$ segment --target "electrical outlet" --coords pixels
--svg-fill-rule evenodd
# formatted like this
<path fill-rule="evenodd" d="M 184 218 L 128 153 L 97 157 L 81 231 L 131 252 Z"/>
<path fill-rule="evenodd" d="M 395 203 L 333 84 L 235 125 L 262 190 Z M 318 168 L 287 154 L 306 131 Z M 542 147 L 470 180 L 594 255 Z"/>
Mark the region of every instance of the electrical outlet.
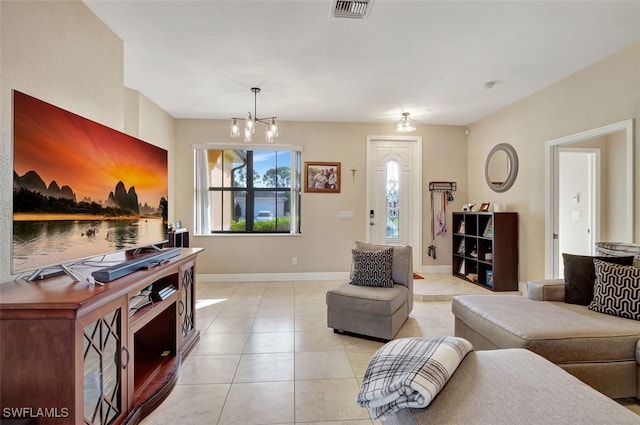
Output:
<path fill-rule="evenodd" d="M 292 257 L 291 260 L 291 265 L 296 266 L 298 264 L 298 260 L 297 257 Z"/>

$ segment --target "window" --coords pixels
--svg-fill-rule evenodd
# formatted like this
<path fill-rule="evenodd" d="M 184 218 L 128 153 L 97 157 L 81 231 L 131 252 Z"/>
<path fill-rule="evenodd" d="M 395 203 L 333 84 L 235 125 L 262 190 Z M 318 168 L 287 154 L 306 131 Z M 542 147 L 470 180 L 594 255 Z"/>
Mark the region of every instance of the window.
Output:
<path fill-rule="evenodd" d="M 398 162 L 394 160 L 389 160 L 386 165 L 386 230 L 386 239 L 399 239 L 399 166 Z"/>
<path fill-rule="evenodd" d="M 249 149 L 195 148 L 196 191 L 195 198 L 196 221 L 195 234 L 202 235 L 217 233 L 281 233 L 296 234 L 300 233 L 300 151 L 291 148 L 250 150 Z"/>

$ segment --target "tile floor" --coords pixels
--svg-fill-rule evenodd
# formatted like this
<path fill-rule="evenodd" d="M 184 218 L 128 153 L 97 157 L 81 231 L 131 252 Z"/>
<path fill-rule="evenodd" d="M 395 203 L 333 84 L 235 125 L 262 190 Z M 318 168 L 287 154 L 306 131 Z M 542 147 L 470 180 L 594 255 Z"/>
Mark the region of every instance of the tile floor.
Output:
<path fill-rule="evenodd" d="M 326 326 L 325 292 L 341 281 L 296 281 L 286 282 L 197 283 L 197 328 L 202 332 L 200 341 L 183 364 L 178 383 L 165 402 L 142 421 L 143 425 L 183 424 L 188 425 L 256 425 L 261 424 L 284 425 L 300 424 L 315 425 L 379 425 L 379 421 L 372 421 L 367 410 L 357 406 L 355 398 L 369 359 L 382 343 L 336 334 Z M 400 331 L 398 337 L 453 335 L 453 316 L 450 311 L 450 297 L 456 293 L 481 293 L 487 290 L 446 275 L 425 275 L 425 280 L 415 280 L 416 300 L 412 314 Z M 630 408 L 638 408 L 637 403 L 630 401 Z"/>

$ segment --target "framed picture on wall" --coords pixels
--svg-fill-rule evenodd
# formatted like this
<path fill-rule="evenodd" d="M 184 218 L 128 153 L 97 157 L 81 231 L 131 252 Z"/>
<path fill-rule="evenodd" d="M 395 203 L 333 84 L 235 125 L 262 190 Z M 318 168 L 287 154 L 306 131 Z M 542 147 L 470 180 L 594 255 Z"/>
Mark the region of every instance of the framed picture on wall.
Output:
<path fill-rule="evenodd" d="M 305 192 L 334 193 L 340 193 L 341 177 L 341 162 L 305 162 L 304 171 L 305 169 Z"/>

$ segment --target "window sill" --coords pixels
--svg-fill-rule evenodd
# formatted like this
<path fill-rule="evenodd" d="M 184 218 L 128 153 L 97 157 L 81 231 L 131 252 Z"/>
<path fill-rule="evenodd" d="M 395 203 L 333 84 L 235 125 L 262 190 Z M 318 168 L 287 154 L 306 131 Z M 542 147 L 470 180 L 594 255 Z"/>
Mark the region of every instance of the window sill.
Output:
<path fill-rule="evenodd" d="M 293 234 L 291 233 L 214 233 L 210 234 L 206 234 L 194 235 L 194 237 L 202 237 L 206 238 L 213 237 L 299 237 L 303 235 L 300 233 Z"/>

